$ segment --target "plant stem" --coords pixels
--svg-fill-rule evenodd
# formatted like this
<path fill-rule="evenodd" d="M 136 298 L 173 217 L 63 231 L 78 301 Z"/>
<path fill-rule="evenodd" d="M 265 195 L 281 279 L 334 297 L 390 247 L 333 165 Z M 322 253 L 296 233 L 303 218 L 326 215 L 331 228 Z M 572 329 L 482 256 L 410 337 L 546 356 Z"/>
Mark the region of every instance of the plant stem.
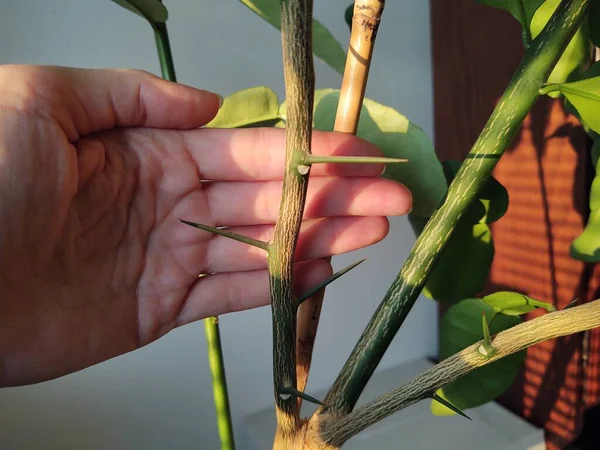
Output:
<path fill-rule="evenodd" d="M 520 324 L 499 333 L 494 337 L 494 343 L 497 353 L 488 358 L 481 355 L 479 351 L 482 341 L 475 343 L 444 360 L 407 383 L 389 392 L 362 406 L 355 411 L 343 417 L 326 418 L 321 426 L 321 436 L 326 443 L 337 448 L 350 438 L 374 423 L 423 399 L 430 398 L 432 393 L 439 389 L 476 369 L 543 341 L 592 329 L 600 326 L 600 299 L 589 303 L 562 311 L 552 312 Z"/>
<path fill-rule="evenodd" d="M 170 44 L 168 32 L 166 23 L 157 23 L 154 28 L 155 39 L 162 75 L 163 78 L 176 83 L 176 76 Z"/>
<path fill-rule="evenodd" d="M 390 287 L 345 364 L 324 401 L 328 405 L 327 413 L 346 414 L 352 410 L 365 386 L 420 293 L 437 260 L 463 213 L 481 189 L 538 97 L 541 88 L 572 37 L 583 21 L 590 0 L 565 0 L 560 5 L 542 32 L 526 51 L 524 58 L 483 130 L 450 186 L 444 204 L 436 210 L 420 235 L 397 277 Z"/>
<path fill-rule="evenodd" d="M 213 393 L 217 418 L 217 422 L 222 450 L 235 450 L 234 437 L 230 410 L 228 393 L 219 326 L 217 317 L 208 317 L 204 321 L 206 337 L 208 345 L 208 354 L 212 378 Z"/>
<path fill-rule="evenodd" d="M 385 0 L 355 0 L 354 5 L 349 49 L 346 62 L 334 128 L 335 131 L 356 134 L 374 46 L 377 32 L 385 3 Z M 325 289 L 322 289 L 301 305 L 298 313 L 297 360 L 297 383 L 300 390 L 304 389 L 307 382 L 311 364 L 313 351 L 319 323 Z"/>
<path fill-rule="evenodd" d="M 214 399 L 217 417 L 217 422 L 222 450 L 235 450 L 233 428 L 230 412 L 229 401 L 223 358 L 218 321 L 218 317 L 207 317 L 204 321 L 211 372 Z M 171 48 L 166 23 L 158 23 L 153 27 L 155 36 L 156 47 L 161 70 L 162 78 L 177 83 Z M 193 226 L 198 224 L 187 223 Z"/>
<path fill-rule="evenodd" d="M 297 309 L 293 291 L 293 269 L 294 255 L 303 215 L 310 169 L 299 173 L 298 166 L 301 160 L 310 154 L 314 92 L 314 72 L 312 50 L 312 0 L 281 0 L 281 25 L 284 73 L 288 115 L 286 125 L 286 163 L 279 214 L 268 254 L 268 266 L 273 325 L 273 361 L 275 400 L 278 426 L 277 440 L 288 443 L 295 435 L 300 425 L 298 403 L 296 397 L 281 394 L 288 388 L 296 389 L 296 317 Z"/>

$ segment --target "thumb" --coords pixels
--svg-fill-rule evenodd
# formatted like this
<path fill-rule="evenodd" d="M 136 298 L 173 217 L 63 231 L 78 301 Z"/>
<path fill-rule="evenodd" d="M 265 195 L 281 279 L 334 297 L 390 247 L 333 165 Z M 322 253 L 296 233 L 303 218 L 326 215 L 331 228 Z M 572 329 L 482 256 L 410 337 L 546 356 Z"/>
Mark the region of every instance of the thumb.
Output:
<path fill-rule="evenodd" d="M 8 72 L 17 71 L 12 78 L 16 78 L 26 82 L 21 85 L 34 88 L 32 101 L 37 109 L 41 98 L 52 117 L 58 121 L 72 141 L 82 135 L 118 127 L 144 127 L 178 129 L 186 129 L 197 128 L 204 125 L 214 118 L 221 104 L 220 96 L 212 93 L 164 80 L 146 72 L 135 70 L 79 69 L 49 66 L 13 66 L 9 68 L 3 68 L 0 78 L 4 78 Z"/>

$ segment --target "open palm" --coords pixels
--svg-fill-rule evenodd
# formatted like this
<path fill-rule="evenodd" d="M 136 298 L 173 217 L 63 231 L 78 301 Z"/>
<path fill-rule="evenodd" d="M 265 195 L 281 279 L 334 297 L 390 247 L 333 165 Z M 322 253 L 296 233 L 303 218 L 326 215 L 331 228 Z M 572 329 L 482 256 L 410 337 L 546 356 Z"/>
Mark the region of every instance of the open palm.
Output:
<path fill-rule="evenodd" d="M 36 382 L 69 373 L 148 344 L 175 327 L 209 316 L 268 304 L 267 260 L 261 250 L 181 224 L 180 218 L 215 226 L 227 226 L 239 233 L 264 240 L 270 239 L 278 211 L 284 155 L 284 130 L 271 129 L 218 130 L 198 128 L 212 119 L 218 110 L 219 98 L 211 93 L 169 83 L 142 72 L 68 69 L 64 68 L 8 66 L 0 69 L 0 366 L 0 384 L 9 385 Z M 322 258 L 366 246 L 384 238 L 389 226 L 385 216 L 405 214 L 411 207 L 411 195 L 403 186 L 377 177 L 383 166 L 317 166 L 312 170 L 305 219 L 297 253 L 297 281 L 303 289 L 330 275 L 332 267 Z M 312 150 L 317 154 L 378 155 L 378 149 L 352 136 L 332 133 L 315 133 Z"/>

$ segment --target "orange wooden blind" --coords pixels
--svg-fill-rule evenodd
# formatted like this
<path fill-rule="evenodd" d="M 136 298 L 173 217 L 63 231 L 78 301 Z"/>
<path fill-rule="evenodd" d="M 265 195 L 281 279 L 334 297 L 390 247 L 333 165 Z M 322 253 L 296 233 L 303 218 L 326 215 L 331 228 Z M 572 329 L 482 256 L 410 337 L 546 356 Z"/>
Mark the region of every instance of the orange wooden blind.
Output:
<path fill-rule="evenodd" d="M 491 227 L 496 253 L 486 291 L 514 290 L 554 304 L 561 309 L 577 297 L 585 301 L 598 296 L 600 288 L 600 270 L 569 258 L 569 244 L 581 231 L 585 222 L 591 172 L 587 137 L 575 119 L 565 112 L 560 101 L 544 98 L 539 100 L 493 174 L 509 190 L 510 204 L 507 214 Z M 474 142 L 523 56 L 519 25 L 508 13 L 478 4 L 472 0 L 431 0 L 432 45 L 434 82 L 435 142 L 441 159 L 463 159 Z M 539 344 L 528 350 L 525 366 L 515 384 L 499 401 L 531 422 L 546 429 L 548 449 L 561 449 L 576 438 L 580 430 L 584 408 L 600 402 L 600 332 L 596 330 L 588 335 L 580 334 Z"/>

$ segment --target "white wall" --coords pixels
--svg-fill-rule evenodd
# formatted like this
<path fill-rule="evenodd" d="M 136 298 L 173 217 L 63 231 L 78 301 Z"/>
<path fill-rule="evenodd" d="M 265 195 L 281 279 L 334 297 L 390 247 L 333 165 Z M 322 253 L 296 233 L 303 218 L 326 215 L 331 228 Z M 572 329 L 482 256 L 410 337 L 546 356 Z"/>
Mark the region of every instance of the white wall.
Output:
<path fill-rule="evenodd" d="M 146 348 L 61 379 L 31 387 L 0 390 L 0 447 L 4 449 L 168 449 L 218 448 L 202 323 L 181 328 Z M 0 63 L 54 64 L 87 67 L 135 67 L 159 73 L 150 29 L 142 20 L 106 0 L 3 0 L 0 11 Z M 279 34 L 236 1 L 166 0 L 170 13 L 169 27 L 179 81 L 226 95 L 236 89 L 265 84 L 284 97 Z M 309 389 L 328 387 L 406 256 L 414 238 L 405 218 L 393 219 L 391 234 L 385 241 L 365 250 L 333 259 L 336 269 L 366 255 L 368 261 L 328 290 Z M 369 97 L 398 108 L 432 135 L 432 103 L 428 1 L 397 0 L 388 2 L 378 38 L 368 91 Z M 234 419 L 238 421 L 246 414 L 271 404 L 271 337 L 270 310 L 262 309 L 221 317 L 221 322 Z M 421 298 L 383 361 L 382 368 L 420 356 L 436 353 L 435 305 Z M 316 0 L 315 14 L 345 46 L 349 34 L 342 14 L 349 0 Z M 340 87 L 340 76 L 317 61 L 317 87 Z M 239 435 L 239 449 L 245 448 Z"/>

